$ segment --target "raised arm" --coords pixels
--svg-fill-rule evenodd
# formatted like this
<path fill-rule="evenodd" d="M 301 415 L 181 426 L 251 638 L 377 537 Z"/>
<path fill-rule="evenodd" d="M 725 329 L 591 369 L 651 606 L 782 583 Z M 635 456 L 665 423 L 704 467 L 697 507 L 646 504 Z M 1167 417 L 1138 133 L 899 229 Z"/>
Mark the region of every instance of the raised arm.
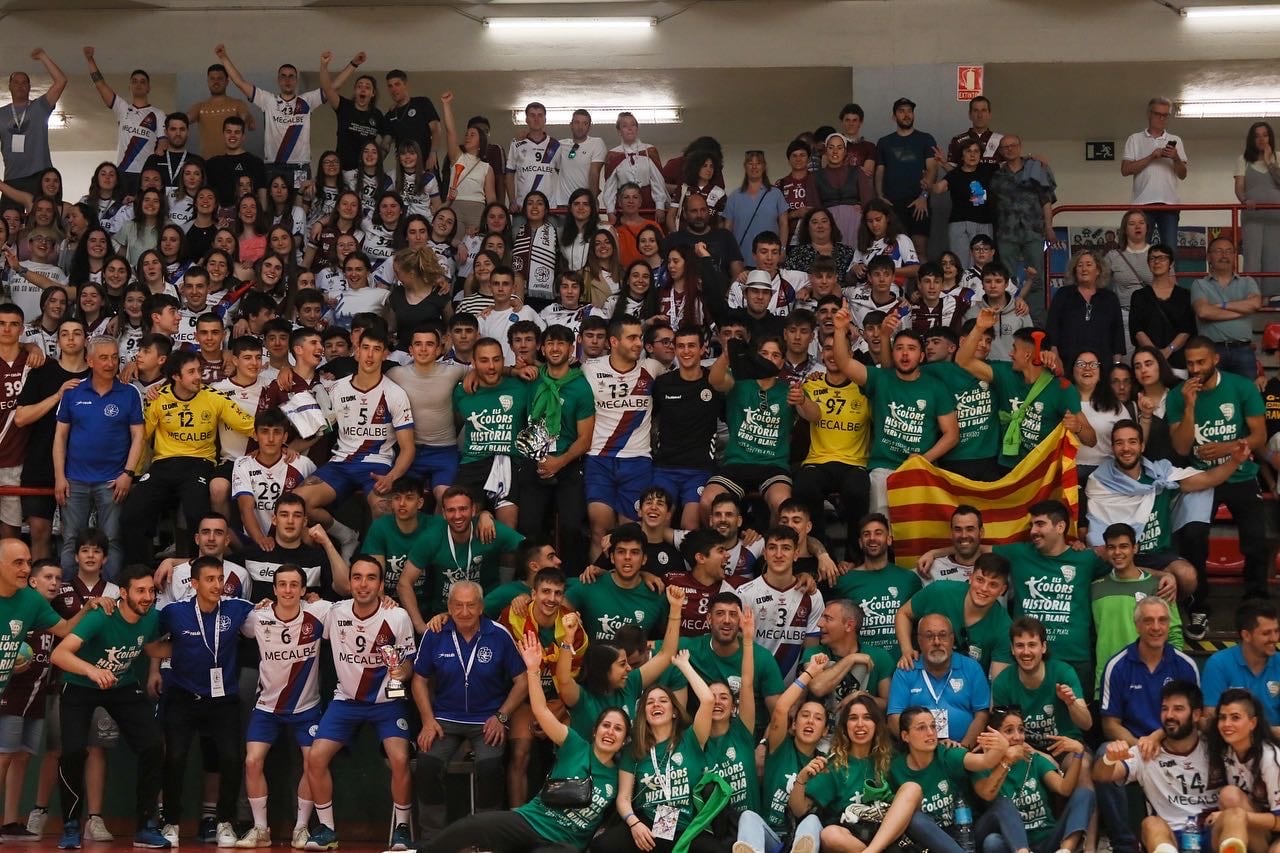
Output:
<path fill-rule="evenodd" d="M 252 100 L 256 87 L 242 76 L 238 69 L 229 57 L 225 45 L 220 43 L 214 47 L 215 54 L 221 63 L 225 66 L 229 78 L 244 94 L 248 98 Z"/>
<path fill-rule="evenodd" d="M 978 358 L 976 354 L 978 341 L 988 330 L 993 328 L 998 317 L 997 312 L 985 307 L 979 310 L 972 332 L 963 339 L 955 357 L 956 364 L 981 381 L 990 382 L 994 379 L 994 371 L 988 363 Z"/>
<path fill-rule="evenodd" d="M 528 696 L 532 713 L 545 734 L 558 746 L 566 739 L 569 729 L 549 708 L 542 685 L 541 672 L 543 653 L 541 642 L 535 637 L 531 639 L 526 635 L 517 639 L 517 646 L 526 665 L 528 688 Z"/>
<path fill-rule="evenodd" d="M 728 347 L 726 346 L 719 355 L 708 371 L 708 383 L 716 390 L 722 393 L 728 393 L 733 387 L 735 383 L 729 369 L 729 360 Z"/>
<path fill-rule="evenodd" d="M 687 680 L 689 685 L 700 704 L 693 721 L 693 731 L 700 745 L 704 748 L 710 735 L 712 723 L 713 700 L 710 689 L 702 677 L 693 667 L 689 661 L 689 651 L 683 648 L 674 656 L 673 664 Z"/>
<path fill-rule="evenodd" d="M 85 46 L 83 50 L 93 83 L 103 102 L 108 108 L 112 107 L 116 94 L 106 82 L 95 60 L 95 48 L 91 46 Z"/>
<path fill-rule="evenodd" d="M 450 153 L 458 151 L 460 143 L 458 135 L 452 106 L 454 98 L 454 93 L 450 89 L 441 95 L 442 110 L 448 149 Z"/>
<path fill-rule="evenodd" d="M 332 77 L 329 70 L 329 64 L 332 60 L 334 54 L 330 51 L 324 51 L 321 55 L 319 69 L 319 76 L 320 88 L 324 95 L 327 103 L 334 109 L 339 108 L 341 97 L 340 90 L 358 67 L 365 61 L 366 56 L 363 51 L 355 55 L 336 77 Z"/>
<path fill-rule="evenodd" d="M 681 613 L 685 598 L 684 589 L 676 586 L 667 586 L 665 590 L 668 602 L 668 621 L 661 648 L 646 662 L 640 668 L 642 683 L 645 687 L 655 682 L 665 669 L 672 664 L 673 658 L 678 650 Z"/>
<path fill-rule="evenodd" d="M 566 707 L 574 707 L 579 701 L 581 688 L 572 675 L 573 653 L 566 654 L 562 653 L 558 656 L 553 677 L 558 695 Z M 562 642 L 571 647 L 575 646 L 576 633 L 580 628 L 578 615 L 574 613 L 564 614 L 562 621 L 564 632 Z"/>
<path fill-rule="evenodd" d="M 738 706 L 738 717 L 748 731 L 754 733 L 757 710 L 754 683 L 754 666 L 755 644 L 754 640 L 755 620 L 755 611 L 753 607 L 746 607 L 741 610 L 740 625 L 742 636 L 742 664 Z"/>
<path fill-rule="evenodd" d="M 32 59 L 40 62 L 52 79 L 51 85 L 43 96 L 51 108 L 55 106 L 65 90 L 68 80 L 66 75 L 47 53 L 43 48 L 37 48 L 31 52 Z"/>
<path fill-rule="evenodd" d="M 867 385 L 868 375 L 867 367 L 860 362 L 853 358 L 849 340 L 849 330 L 852 324 L 852 316 L 847 307 L 842 307 L 833 319 L 834 327 L 833 345 L 836 361 L 842 373 L 850 377 L 860 387 Z"/>
<path fill-rule="evenodd" d="M 790 711 L 806 694 L 807 687 L 814 684 L 820 673 L 824 671 L 828 663 L 828 658 L 825 654 L 819 653 L 810 658 L 795 680 L 789 685 L 778 698 L 771 715 L 766 734 L 766 750 L 771 752 L 779 747 L 786 738 L 790 722 Z M 804 681 L 807 676 L 808 684 Z"/>

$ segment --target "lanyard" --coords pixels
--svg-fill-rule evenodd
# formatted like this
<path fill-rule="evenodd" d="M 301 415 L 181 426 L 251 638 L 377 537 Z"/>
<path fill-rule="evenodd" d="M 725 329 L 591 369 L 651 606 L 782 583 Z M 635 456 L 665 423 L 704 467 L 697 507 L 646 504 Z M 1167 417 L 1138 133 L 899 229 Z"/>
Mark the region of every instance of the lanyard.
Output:
<path fill-rule="evenodd" d="M 169 172 L 170 184 L 174 186 L 179 186 L 179 181 L 188 153 L 184 150 L 177 164 L 177 175 L 175 175 L 175 170 L 168 153 L 164 156 L 167 170 Z"/>
<path fill-rule="evenodd" d="M 668 744 L 665 768 L 660 774 L 658 770 L 658 763 L 656 751 L 656 745 L 650 747 L 650 756 L 655 775 L 655 781 L 662 790 L 664 801 L 668 802 L 672 800 L 673 785 L 671 778 L 671 766 L 674 749 Z"/>
<path fill-rule="evenodd" d="M 205 633 L 203 626 L 203 612 L 199 609 L 198 600 L 193 600 L 193 605 L 196 615 L 196 623 L 203 643 L 206 648 L 212 655 L 214 660 L 215 666 L 218 664 L 218 652 L 220 644 L 220 633 L 219 629 L 220 615 L 220 601 L 215 611 L 214 636 L 212 647 L 210 645 Z"/>
<path fill-rule="evenodd" d="M 468 540 L 467 547 L 467 555 L 465 564 L 459 564 L 457 560 L 457 556 L 454 543 L 451 532 L 446 531 L 446 538 L 454 565 L 457 570 L 465 574 L 467 572 L 472 561 L 472 551 L 474 539 L 474 535 Z"/>
<path fill-rule="evenodd" d="M 459 665 L 463 667 L 464 681 L 464 690 L 469 688 L 469 676 L 475 661 L 476 656 L 480 643 L 478 633 L 473 646 L 469 657 L 464 665 L 461 648 L 458 642 L 457 632 L 456 629 L 452 632 L 451 637 Z"/>
<path fill-rule="evenodd" d="M 14 132 L 20 133 L 24 132 L 24 127 L 27 116 L 29 112 L 29 104 L 20 117 L 17 113 L 15 107 L 11 102 L 11 112 L 14 122 Z"/>
<path fill-rule="evenodd" d="M 927 671 L 922 670 L 922 673 L 925 685 L 933 699 L 935 704 L 939 704 L 942 691 L 934 689 L 933 684 Z M 944 690 L 953 670 L 949 670 L 948 674 L 942 680 Z"/>

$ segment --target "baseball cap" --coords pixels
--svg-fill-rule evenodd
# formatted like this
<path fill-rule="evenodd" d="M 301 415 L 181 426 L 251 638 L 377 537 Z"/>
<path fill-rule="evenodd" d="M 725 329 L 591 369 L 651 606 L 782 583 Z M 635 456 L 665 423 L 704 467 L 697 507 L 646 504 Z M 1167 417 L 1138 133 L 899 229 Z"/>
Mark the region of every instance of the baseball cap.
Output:
<path fill-rule="evenodd" d="M 772 280 L 768 273 L 760 270 L 753 270 L 748 275 L 744 287 L 746 289 L 773 289 Z"/>
<path fill-rule="evenodd" d="M 894 102 L 893 107 L 895 111 L 902 106 L 910 106 L 913 110 L 916 106 L 916 103 L 908 98 L 904 97 L 900 97 Z"/>

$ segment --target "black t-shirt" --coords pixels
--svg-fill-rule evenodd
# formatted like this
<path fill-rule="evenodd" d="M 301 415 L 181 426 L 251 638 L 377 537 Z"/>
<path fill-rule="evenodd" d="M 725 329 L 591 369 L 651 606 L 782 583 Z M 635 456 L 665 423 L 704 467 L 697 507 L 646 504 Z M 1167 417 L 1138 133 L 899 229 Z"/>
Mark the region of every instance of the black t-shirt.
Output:
<path fill-rule="evenodd" d="M 183 246 L 183 259 L 187 261 L 198 262 L 205 258 L 212 246 L 214 237 L 219 229 L 216 223 L 206 227 L 191 225 L 187 231 Z"/>
<path fill-rule="evenodd" d="M 247 151 L 234 155 L 220 155 L 209 159 L 206 164 L 206 175 L 209 186 L 213 188 L 221 206 L 233 206 L 237 201 L 236 186 L 241 175 L 249 175 L 252 179 L 255 190 L 264 189 L 267 185 L 263 160 Z"/>
<path fill-rule="evenodd" d="M 717 268 L 726 278 L 730 276 L 731 263 L 743 261 L 742 253 L 731 232 L 721 228 L 712 227 L 706 235 L 694 234 L 682 229 L 669 234 L 661 243 L 661 251 L 664 257 L 672 248 L 681 247 L 693 248 L 699 242 L 705 243 L 709 253 Z"/>
<path fill-rule="evenodd" d="M 21 485 L 47 487 L 54 485 L 54 472 L 52 460 L 52 451 L 56 422 L 57 405 L 41 418 L 28 426 L 28 444 L 21 477 Z M 30 373 L 19 395 L 17 406 L 34 405 L 55 394 L 63 383 L 71 379 L 88 380 L 91 371 L 87 369 L 75 373 L 65 370 L 57 360 L 50 360 Z"/>
<path fill-rule="evenodd" d="M 397 348 L 408 352 L 408 347 L 415 329 L 427 322 L 444 322 L 444 310 L 450 300 L 450 295 L 434 291 L 415 304 L 409 304 L 404 288 L 398 285 L 391 290 L 388 300 L 391 313 L 395 319 L 397 332 Z"/>
<path fill-rule="evenodd" d="M 333 588 L 332 567 L 324 550 L 314 546 L 302 544 L 295 548 L 286 548 L 277 541 L 273 550 L 264 550 L 246 537 L 245 545 L 240 549 L 240 562 L 250 574 L 253 601 L 257 602 L 272 595 L 274 570 L 285 563 L 299 566 L 307 577 L 307 590 L 317 592 L 325 599 L 338 600 Z"/>
<path fill-rule="evenodd" d="M 406 140 L 416 141 L 422 148 L 424 158 L 430 157 L 432 136 L 430 122 L 439 120 L 439 116 L 430 98 L 423 96 L 414 96 L 404 106 L 394 107 L 384 115 L 384 132 L 392 136 L 397 143 Z"/>
<path fill-rule="evenodd" d="M 657 443 L 653 455 L 654 464 L 664 467 L 710 471 L 715 467 L 714 452 L 717 423 L 722 414 L 724 405 L 723 396 L 711 387 L 705 370 L 700 379 L 693 381 L 684 380 L 677 369 L 659 376 L 655 381 L 653 389 L 653 411 L 658 424 Z"/>
<path fill-rule="evenodd" d="M 665 541 L 657 543 L 648 543 L 644 544 L 645 560 L 643 570 L 665 580 L 668 575 L 688 571 L 686 564 L 679 550 L 675 545 Z M 608 553 L 602 553 L 592 564 L 607 571 L 613 568 Z"/>
<path fill-rule="evenodd" d="M 143 168 L 154 168 L 162 175 L 164 186 L 169 187 L 176 187 L 181 185 L 182 171 L 187 164 L 194 164 L 205 165 L 205 159 L 198 155 L 190 152 L 171 152 L 163 154 L 152 154 L 146 160 Z"/>
<path fill-rule="evenodd" d="M 974 172 L 965 172 L 958 168 L 947 173 L 948 191 L 952 206 L 950 217 L 950 222 L 970 222 L 982 224 L 992 224 L 994 217 L 994 202 L 990 194 L 991 180 L 997 167 L 993 165 L 979 164 Z"/>
<path fill-rule="evenodd" d="M 354 170 L 360 167 L 360 152 L 365 143 L 376 140 L 379 136 L 385 134 L 384 119 L 382 112 L 375 107 L 365 110 L 359 110 L 353 100 L 343 96 L 336 110 L 337 124 L 337 142 L 336 149 L 343 170 Z"/>

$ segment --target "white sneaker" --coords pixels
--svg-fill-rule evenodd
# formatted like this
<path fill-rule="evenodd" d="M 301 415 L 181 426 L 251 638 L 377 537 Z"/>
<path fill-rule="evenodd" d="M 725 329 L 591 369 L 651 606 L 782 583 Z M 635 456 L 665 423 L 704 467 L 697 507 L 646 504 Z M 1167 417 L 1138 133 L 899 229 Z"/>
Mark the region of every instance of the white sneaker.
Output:
<path fill-rule="evenodd" d="M 222 848 L 232 848 L 237 847 L 239 843 L 239 839 L 235 833 L 233 825 L 229 822 L 218 822 L 216 829 L 215 837 L 217 847 Z"/>
<path fill-rule="evenodd" d="M 165 824 L 160 832 L 170 843 L 172 847 L 179 847 L 179 826 L 172 824 Z"/>
<path fill-rule="evenodd" d="M 291 845 L 292 849 L 305 849 L 309 836 L 309 829 L 305 826 L 295 828 L 292 838 Z"/>
<path fill-rule="evenodd" d="M 44 809 L 33 809 L 30 813 L 27 820 L 26 825 L 27 830 L 37 836 L 42 836 L 48 817 L 48 811 Z"/>
<path fill-rule="evenodd" d="M 269 828 L 253 826 L 233 845 L 238 848 L 247 848 L 270 847 L 272 842 Z M 220 842 L 218 846 L 223 846 Z"/>
<path fill-rule="evenodd" d="M 114 837 L 106 827 L 102 817 L 98 815 L 91 815 L 85 823 L 83 834 L 84 839 L 95 842 L 105 843 L 113 841 Z"/>

